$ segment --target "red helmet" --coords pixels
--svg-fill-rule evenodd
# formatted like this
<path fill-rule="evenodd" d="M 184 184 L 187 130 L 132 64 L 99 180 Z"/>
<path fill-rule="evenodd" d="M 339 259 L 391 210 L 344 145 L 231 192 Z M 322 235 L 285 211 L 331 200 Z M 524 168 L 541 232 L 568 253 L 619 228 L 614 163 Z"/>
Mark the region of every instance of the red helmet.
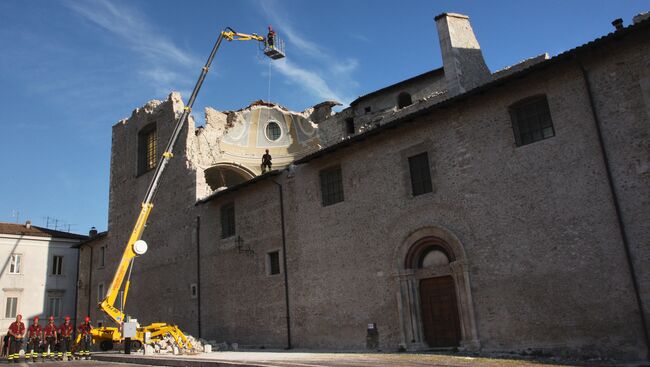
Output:
<path fill-rule="evenodd" d="M 65 321 L 70 321 L 70 316 L 65 316 L 64 320 L 65 318 Z"/>
<path fill-rule="evenodd" d="M 19 320 L 22 319 L 22 315 L 20 314 L 19 314 L 15 317 Z"/>
<path fill-rule="evenodd" d="M 85 322 L 87 323 L 91 321 L 89 320 L 91 320 L 89 316 L 87 316 L 85 318 Z"/>
<path fill-rule="evenodd" d="M 39 317 L 37 316 L 34 317 L 34 321 L 36 324 L 39 320 Z"/>
<path fill-rule="evenodd" d="M 49 319 L 49 321 L 54 321 L 54 316 L 50 316 Z"/>

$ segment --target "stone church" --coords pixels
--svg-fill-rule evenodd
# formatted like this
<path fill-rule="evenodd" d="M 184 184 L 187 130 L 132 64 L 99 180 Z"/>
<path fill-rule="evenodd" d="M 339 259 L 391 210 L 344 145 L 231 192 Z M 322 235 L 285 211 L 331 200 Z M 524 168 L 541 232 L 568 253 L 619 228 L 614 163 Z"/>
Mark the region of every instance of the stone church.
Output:
<path fill-rule="evenodd" d="M 177 323 L 187 333 L 210 340 L 233 342 L 249 348 L 294 348 L 395 351 L 446 348 L 486 352 L 544 353 L 553 355 L 641 359 L 647 355 L 650 306 L 650 38 L 648 13 L 636 16 L 628 26 L 616 21 L 611 33 L 553 57 L 541 54 L 499 71 L 489 71 L 467 15 L 444 13 L 435 17 L 442 55 L 441 67 L 359 97 L 338 113 L 332 110 L 337 101 L 327 101 L 301 112 L 290 111 L 278 104 L 258 101 L 238 111 L 206 110 L 206 125 L 197 128 L 191 118 L 184 128 L 158 194 L 143 238 L 151 250 L 135 261 L 126 312 L 144 323 L 160 321 Z M 184 104 L 177 92 L 164 101 L 151 101 L 113 126 L 108 231 L 84 243 L 80 248 L 78 318 L 89 314 L 96 323 L 106 323 L 95 304 L 104 296 L 140 208 L 140 204 L 155 167 Z M 260 164 L 266 148 L 273 157 L 273 170 L 262 174 Z"/>

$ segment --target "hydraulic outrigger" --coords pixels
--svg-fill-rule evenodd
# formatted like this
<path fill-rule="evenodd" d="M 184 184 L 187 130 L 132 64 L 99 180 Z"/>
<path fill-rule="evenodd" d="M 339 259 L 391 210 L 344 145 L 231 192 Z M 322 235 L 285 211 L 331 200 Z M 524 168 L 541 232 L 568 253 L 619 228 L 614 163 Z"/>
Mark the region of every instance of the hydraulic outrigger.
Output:
<path fill-rule="evenodd" d="M 173 149 L 190 113 L 198 93 L 204 81 L 213 60 L 223 40 L 232 41 L 257 41 L 264 44 L 264 53 L 272 59 L 284 58 L 284 45 L 271 31 L 268 38 L 254 34 L 245 34 L 236 32 L 228 26 L 220 34 L 211 52 L 188 101 L 175 125 L 171 136 L 156 168 L 143 200 L 140 212 L 105 298 L 98 304 L 99 308 L 119 327 L 99 327 L 92 330 L 93 343 L 99 342 L 102 349 L 107 350 L 112 348 L 115 342 L 121 342 L 128 336 L 136 345 L 154 342 L 168 336 L 173 338 L 180 351 L 187 353 L 192 351 L 193 347 L 181 330 L 175 325 L 164 323 L 155 323 L 137 328 L 134 335 L 129 335 L 124 325 L 128 318 L 123 311 L 130 285 L 130 278 L 135 258 L 147 252 L 147 245 L 141 238 L 149 216 L 153 208 L 153 202 L 163 173 L 169 161 L 173 156 Z M 123 287 L 123 293 L 119 310 L 115 304 L 119 293 Z M 78 335 L 76 342 L 81 341 Z"/>

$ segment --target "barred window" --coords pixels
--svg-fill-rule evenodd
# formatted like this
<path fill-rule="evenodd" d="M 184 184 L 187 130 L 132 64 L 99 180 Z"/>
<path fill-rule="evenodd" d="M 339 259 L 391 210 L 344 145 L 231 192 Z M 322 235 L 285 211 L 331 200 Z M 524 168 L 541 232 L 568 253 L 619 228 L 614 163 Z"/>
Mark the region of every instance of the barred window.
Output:
<path fill-rule="evenodd" d="M 517 146 L 523 146 L 541 140 L 549 138 L 554 136 L 554 129 L 546 96 L 542 95 L 528 98 L 509 106 L 515 140 Z"/>
<path fill-rule="evenodd" d="M 235 210 L 234 203 L 224 204 L 221 208 L 221 238 L 224 239 L 235 235 Z"/>
<path fill-rule="evenodd" d="M 343 201 L 344 199 L 341 168 L 339 166 L 331 168 L 325 169 L 320 172 L 320 177 L 322 200 L 322 206 L 328 206 Z"/>
<path fill-rule="evenodd" d="M 155 168 L 157 163 L 156 161 L 157 155 L 156 148 L 157 142 L 156 127 L 156 123 L 151 123 L 138 132 L 138 174 L 143 174 Z"/>
<path fill-rule="evenodd" d="M 415 196 L 431 192 L 432 190 L 432 186 L 429 163 L 427 151 L 423 153 L 419 154 L 408 158 L 412 190 L 412 195 Z"/>

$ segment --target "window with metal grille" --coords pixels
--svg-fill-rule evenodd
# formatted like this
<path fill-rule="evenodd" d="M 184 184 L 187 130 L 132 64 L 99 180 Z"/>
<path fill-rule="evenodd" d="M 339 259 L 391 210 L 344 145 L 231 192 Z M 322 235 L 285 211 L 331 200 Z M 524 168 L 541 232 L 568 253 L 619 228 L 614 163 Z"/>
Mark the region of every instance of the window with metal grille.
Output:
<path fill-rule="evenodd" d="M 340 166 L 330 168 L 320 171 L 320 179 L 322 199 L 322 206 L 328 206 L 343 201 L 344 197 L 342 179 L 342 174 Z"/>
<path fill-rule="evenodd" d="M 280 273 L 280 268 L 279 251 L 275 251 L 268 253 L 268 271 L 269 275 L 281 274 Z"/>
<path fill-rule="evenodd" d="M 20 254 L 11 254 L 9 272 L 11 274 L 20 274 L 21 270 L 22 255 Z"/>
<path fill-rule="evenodd" d="M 221 238 L 224 239 L 235 235 L 235 210 L 234 203 L 226 203 L 221 208 Z"/>
<path fill-rule="evenodd" d="M 155 168 L 157 163 L 156 161 L 157 157 L 156 147 L 157 143 L 156 126 L 154 122 L 141 129 L 138 135 L 138 174 L 143 174 Z"/>
<path fill-rule="evenodd" d="M 98 304 L 100 302 L 104 299 L 105 295 L 104 287 L 104 283 L 100 283 L 99 285 L 98 283 L 97 294 L 97 300 Z"/>
<path fill-rule="evenodd" d="M 48 302 L 48 315 L 55 316 L 53 317 L 57 318 L 61 316 L 61 297 L 49 297 Z"/>
<path fill-rule="evenodd" d="M 521 146 L 552 137 L 554 136 L 554 129 L 546 96 L 534 96 L 518 102 L 509 107 L 515 140 L 517 146 Z"/>
<path fill-rule="evenodd" d="M 428 157 L 428 153 L 425 152 L 408 158 L 412 190 L 412 195 L 415 196 L 431 192 L 432 190 L 432 186 L 429 163 Z"/>
<path fill-rule="evenodd" d="M 55 256 L 57 255 L 53 256 L 52 275 L 62 275 L 63 256 Z"/>
<path fill-rule="evenodd" d="M 15 318 L 17 314 L 17 304 L 18 298 L 16 297 L 7 297 L 6 302 L 6 307 L 5 318 Z"/>

